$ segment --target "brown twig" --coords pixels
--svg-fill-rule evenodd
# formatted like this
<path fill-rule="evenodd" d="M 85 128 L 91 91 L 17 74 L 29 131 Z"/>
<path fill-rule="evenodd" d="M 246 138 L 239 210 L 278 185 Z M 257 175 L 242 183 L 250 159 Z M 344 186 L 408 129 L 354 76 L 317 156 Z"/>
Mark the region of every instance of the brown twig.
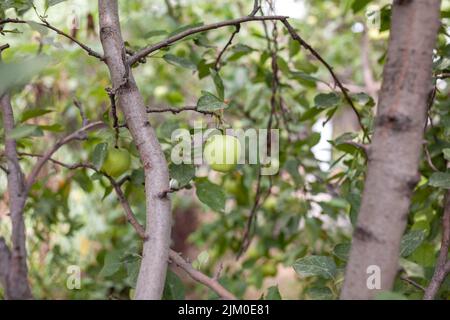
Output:
<path fill-rule="evenodd" d="M 257 0 L 254 0 L 254 4 L 252 12 L 248 15 L 251 16 L 251 17 L 256 15 L 257 13 L 261 8 L 260 4 L 258 3 L 261 1 Z"/>
<path fill-rule="evenodd" d="M 435 269 L 434 273 L 430 282 L 425 292 L 423 300 L 432 300 L 436 295 L 441 285 L 450 271 L 450 260 L 447 258 L 449 250 L 450 244 L 450 191 L 448 191 L 445 198 L 445 203 L 444 214 L 442 218 L 442 235 L 441 246 Z"/>
<path fill-rule="evenodd" d="M 147 107 L 146 110 L 147 113 L 162 113 L 169 112 L 175 114 L 177 114 L 186 111 L 191 111 L 196 112 L 207 115 L 215 116 L 217 115 L 214 111 L 199 110 L 197 106 L 185 106 L 187 107 L 175 108 L 176 107 L 158 108 L 159 109 Z"/>
<path fill-rule="evenodd" d="M 425 291 L 426 289 L 422 286 L 406 276 L 407 275 L 400 275 L 400 279 L 420 290 Z"/>
<path fill-rule="evenodd" d="M 217 280 L 206 275 L 196 269 L 192 267 L 192 265 L 183 259 L 176 251 L 170 250 L 169 255 L 171 261 L 185 271 L 191 278 L 200 283 L 206 286 L 212 290 L 219 295 L 222 299 L 231 300 L 236 300 L 237 298 L 230 292 L 220 284 Z"/>
<path fill-rule="evenodd" d="M 236 35 L 239 33 L 240 29 L 240 24 L 237 24 L 235 27 L 235 31 L 233 32 L 225 46 L 223 48 L 218 55 L 214 64 L 214 69 L 217 71 L 219 71 L 220 67 L 219 65 L 222 57 L 225 52 L 232 43 Z"/>
<path fill-rule="evenodd" d="M 69 39 L 70 40 L 75 43 L 88 53 L 89 55 L 94 57 L 102 61 L 104 61 L 104 56 L 99 53 L 98 53 L 86 45 L 82 43 L 75 38 L 66 33 L 59 29 L 53 26 L 44 19 L 41 19 L 42 23 L 35 22 L 42 26 L 52 30 L 58 34 Z M 7 19 L 0 20 L 0 25 L 1 25 L 9 23 L 22 24 L 27 24 L 28 22 L 24 20 L 13 18 L 14 19 L 9 18 Z"/>

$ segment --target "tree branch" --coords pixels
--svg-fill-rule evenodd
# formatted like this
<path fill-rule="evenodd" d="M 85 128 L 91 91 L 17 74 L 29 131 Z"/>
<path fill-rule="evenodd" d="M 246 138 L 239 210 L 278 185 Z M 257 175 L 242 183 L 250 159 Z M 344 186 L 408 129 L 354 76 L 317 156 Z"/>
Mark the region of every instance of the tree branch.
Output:
<path fill-rule="evenodd" d="M 222 298 L 228 300 L 236 300 L 237 298 L 230 292 L 225 288 L 216 280 L 204 274 L 196 269 L 192 267 L 192 265 L 183 259 L 176 251 L 170 250 L 169 255 L 170 258 L 173 263 L 178 266 L 186 272 L 191 278 L 200 283 L 206 286 L 218 294 Z"/>
<path fill-rule="evenodd" d="M 17 152 L 17 145 L 15 139 L 9 137 L 14 129 L 14 116 L 9 94 L 4 94 L 0 99 L 0 105 L 3 117 L 3 125 L 5 136 L 5 155 L 7 159 L 8 172 L 7 179 L 7 185 L 9 197 L 9 205 L 12 228 L 12 234 L 11 239 L 12 245 L 9 262 L 9 266 L 7 270 L 6 284 L 5 289 L 7 299 L 31 299 L 32 296 L 28 281 L 28 273 L 27 262 L 25 226 L 23 216 L 23 211 L 25 206 L 26 196 L 23 173 L 19 163 Z"/>
<path fill-rule="evenodd" d="M 164 40 L 153 45 L 148 46 L 138 51 L 132 56 L 128 59 L 128 63 L 132 65 L 142 58 L 143 58 L 156 51 L 169 46 L 174 43 L 187 37 L 191 35 L 207 31 L 224 27 L 229 26 L 236 26 L 242 23 L 253 21 L 274 20 L 281 20 L 289 18 L 285 16 L 247 16 L 239 18 L 215 23 L 201 26 L 189 29 L 179 33 Z"/>
<path fill-rule="evenodd" d="M 220 66 L 219 65 L 222 57 L 225 52 L 232 43 L 236 35 L 239 33 L 240 29 L 240 24 L 236 24 L 238 25 L 235 25 L 235 30 L 230 37 L 228 41 L 221 51 L 220 52 L 215 61 L 214 66 L 214 68 L 217 72 L 220 68 Z"/>
<path fill-rule="evenodd" d="M 9 272 L 9 267 L 10 263 L 11 255 L 10 251 L 3 237 L 0 237 L 0 284 L 6 291 L 7 285 L 7 280 Z"/>
<path fill-rule="evenodd" d="M 169 175 L 167 162 L 155 132 L 148 119 L 143 98 L 136 84 L 130 66 L 125 60 L 124 42 L 121 34 L 117 0 L 99 0 L 100 30 L 100 36 L 112 83 L 112 87 L 117 95 L 118 103 L 124 115 L 127 126 L 137 147 L 144 170 L 145 180 L 146 212 L 146 233 L 149 238 L 143 245 L 143 256 L 136 287 L 136 299 L 160 299 L 164 288 L 170 244 L 171 222 L 171 207 L 169 197 L 163 198 L 157 196 L 163 191 L 169 189 Z M 132 56 L 137 57 L 136 61 L 142 57 Z"/>
<path fill-rule="evenodd" d="M 102 121 L 98 121 L 89 124 L 83 127 L 69 135 L 61 139 L 40 158 L 33 168 L 31 172 L 28 176 L 25 183 L 25 195 L 27 195 L 32 186 L 35 182 L 38 175 L 40 171 L 45 164 L 53 155 L 57 151 L 64 145 L 74 140 L 80 140 L 85 139 L 86 132 L 97 129 L 100 127 L 104 127 L 105 125 Z"/>
<path fill-rule="evenodd" d="M 45 19 L 41 19 L 42 23 L 35 22 L 37 23 L 41 26 L 45 27 L 70 40 L 75 43 L 90 55 L 102 61 L 104 61 L 104 56 L 99 53 L 98 53 L 86 45 L 82 43 L 75 38 L 66 33 L 50 24 Z M 28 21 L 14 18 L 8 18 L 6 19 L 0 20 L 0 25 L 3 25 L 8 23 L 21 24 L 28 24 Z"/>
<path fill-rule="evenodd" d="M 215 116 L 217 115 L 214 111 L 199 110 L 197 106 L 188 106 L 184 107 L 178 108 L 173 107 L 161 108 L 155 108 L 147 107 L 146 110 L 147 113 L 159 113 L 170 112 L 174 114 L 177 114 L 186 111 L 192 111 L 207 115 Z"/>
<path fill-rule="evenodd" d="M 441 246 L 435 269 L 434 273 L 430 282 L 425 292 L 423 300 L 432 300 L 436 295 L 440 287 L 445 279 L 447 275 L 450 271 L 450 260 L 447 258 L 449 250 L 450 244 L 450 191 L 448 191 L 445 198 L 445 205 L 444 214 L 442 218 L 442 235 Z"/>

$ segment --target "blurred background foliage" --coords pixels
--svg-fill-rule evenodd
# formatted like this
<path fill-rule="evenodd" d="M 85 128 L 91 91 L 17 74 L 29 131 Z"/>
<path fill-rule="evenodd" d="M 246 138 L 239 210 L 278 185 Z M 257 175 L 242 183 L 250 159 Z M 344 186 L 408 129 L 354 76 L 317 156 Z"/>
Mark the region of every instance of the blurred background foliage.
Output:
<path fill-rule="evenodd" d="M 353 113 L 327 71 L 311 54 L 293 42 L 279 23 L 276 54 L 280 82 L 273 127 L 280 129 L 280 170 L 277 175 L 261 178 L 261 201 L 256 210 L 257 217 L 250 247 L 238 258 L 250 212 L 254 204 L 259 169 L 257 165 L 241 165 L 229 174 L 216 173 L 207 167 L 171 166 L 171 176 L 189 187 L 171 195 L 173 203 L 173 248 L 189 258 L 196 268 L 214 276 L 221 268 L 220 282 L 240 298 L 336 299 L 340 290 L 352 232 L 359 207 L 367 159 L 358 144 L 366 142 Z M 55 157 L 65 163 L 94 161 L 92 154 L 97 144 L 114 142 L 109 97 L 104 89 L 110 85 L 107 67 L 66 39 L 37 24 L 40 15 L 46 15 L 48 22 L 72 35 L 98 52 L 102 52 L 98 32 L 98 15 L 96 1 L 47 1 L 9 0 L 0 3 L 0 17 L 19 18 L 35 22 L 3 25 L 0 44 L 9 43 L 11 48 L 4 51 L 0 68 L 0 92 L 14 84 L 12 100 L 17 126 L 15 132 L 24 169 L 29 170 L 37 158 L 25 154 L 42 154 L 57 138 L 81 127 L 81 120 L 73 99 L 80 101 L 89 120 L 104 119 L 111 127 L 89 134 L 89 140 L 64 146 Z M 141 242 L 124 217 L 121 207 L 107 180 L 86 169 L 70 170 L 49 163 L 34 186 L 26 208 L 30 279 L 35 296 L 44 299 L 128 299 L 132 296 L 140 261 Z M 211 71 L 218 55 L 235 28 L 230 27 L 195 35 L 152 55 L 132 70 L 147 104 L 153 108 L 195 106 L 203 90 L 218 96 L 225 108 L 218 118 L 192 112 L 151 114 L 150 118 L 169 161 L 172 147 L 171 132 L 178 128 L 192 129 L 196 121 L 202 120 L 205 127 L 223 126 L 233 128 L 266 128 L 271 111 L 273 76 L 271 65 L 273 22 L 266 22 L 267 35 L 261 22 L 242 24 L 231 46 L 223 55 L 217 74 Z M 390 8 L 389 1 L 346 0 L 341 1 L 275 0 L 274 13 L 289 15 L 295 28 L 326 60 L 349 90 L 366 128 L 371 132 L 388 40 Z M 421 181 L 415 190 L 408 225 L 402 245 L 401 271 L 391 297 L 421 298 L 423 292 L 402 279 L 407 278 L 425 287 L 431 277 L 440 241 L 443 197 L 450 184 L 446 163 L 450 156 L 449 124 L 450 119 L 447 81 L 436 79 L 436 99 L 429 111 L 430 120 L 426 130 L 426 152 L 421 165 Z M 135 50 L 193 26 L 249 15 L 253 1 L 154 0 L 150 1 L 119 1 L 122 29 L 128 50 Z M 123 189 L 139 220 L 145 223 L 145 204 L 142 169 L 129 133 L 122 127 L 118 144 L 133 154 L 133 165 Z M 176 270 L 168 273 L 164 298 L 215 298 L 214 294 Z M 447 30 L 450 6 L 448 1 L 443 1 L 442 26 L 435 56 L 435 75 L 447 72 L 450 59 Z M 6 174 L 0 172 L 0 234 L 8 235 L 11 226 L 7 214 Z M 67 268 L 75 264 L 82 269 L 81 290 L 66 289 Z M 450 298 L 450 284 L 447 279 L 440 291 L 440 298 Z M 212 183 L 221 187 L 196 188 L 199 183 Z M 222 99 L 217 79 L 223 83 L 224 95 Z M 372 83 L 363 76 L 368 70 L 372 75 Z M 263 9 L 266 14 L 273 14 L 266 4 Z M 210 203 L 223 198 L 218 207 Z M 211 192 L 198 195 L 205 188 Z"/>

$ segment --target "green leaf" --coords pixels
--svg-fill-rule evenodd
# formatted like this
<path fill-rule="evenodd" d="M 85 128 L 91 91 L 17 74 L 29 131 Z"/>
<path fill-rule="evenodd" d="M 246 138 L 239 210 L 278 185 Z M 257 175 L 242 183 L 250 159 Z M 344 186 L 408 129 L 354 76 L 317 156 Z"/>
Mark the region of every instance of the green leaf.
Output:
<path fill-rule="evenodd" d="M 403 294 L 389 291 L 385 291 L 377 294 L 376 293 L 375 300 L 408 300 Z"/>
<path fill-rule="evenodd" d="M 450 148 L 446 148 L 442 150 L 443 154 L 444 154 L 444 158 L 449 161 L 450 161 Z"/>
<path fill-rule="evenodd" d="M 295 40 L 291 38 L 290 37 L 288 45 L 289 47 L 289 57 L 293 57 L 294 56 L 300 51 L 301 47 L 298 41 Z"/>
<path fill-rule="evenodd" d="M 450 189 L 450 173 L 438 172 L 436 172 L 432 174 L 429 180 L 429 185 L 435 187 Z"/>
<path fill-rule="evenodd" d="M 33 125 L 29 125 L 25 124 L 16 127 L 12 130 L 9 136 L 9 138 L 11 138 L 17 140 L 27 137 L 37 136 L 41 136 L 42 134 L 42 130 L 38 127 L 40 126 Z"/>
<path fill-rule="evenodd" d="M 423 267 L 418 264 L 408 260 L 401 258 L 399 260 L 399 264 L 406 273 L 408 277 L 413 278 L 420 278 L 425 279 L 425 271 Z"/>
<path fill-rule="evenodd" d="M 146 33 L 145 33 L 144 37 L 147 39 L 158 36 L 166 35 L 167 33 L 167 31 L 163 30 L 153 30 L 151 31 L 150 31 Z"/>
<path fill-rule="evenodd" d="M 127 272 L 127 276 L 126 281 L 132 288 L 135 288 L 139 272 L 141 261 L 141 259 L 137 257 L 134 257 L 125 262 L 125 267 Z"/>
<path fill-rule="evenodd" d="M 189 60 L 185 58 L 181 57 L 171 54 L 165 54 L 163 57 L 164 60 L 170 64 L 177 66 L 179 66 L 190 69 L 195 70 L 197 66 L 196 65 L 196 64 Z"/>
<path fill-rule="evenodd" d="M 184 300 L 185 298 L 185 289 L 183 283 L 175 273 L 168 269 L 167 273 L 164 290 L 163 295 L 163 299 L 166 300 Z"/>
<path fill-rule="evenodd" d="M 246 45 L 241 44 L 237 44 L 231 48 L 231 51 L 234 53 L 227 59 L 230 61 L 235 61 L 244 56 L 254 51 L 254 49 Z"/>
<path fill-rule="evenodd" d="M 225 205 L 226 197 L 221 187 L 217 185 L 212 183 L 208 179 L 202 178 L 204 179 L 197 179 L 195 184 L 196 186 L 196 194 L 200 201 L 208 206 L 215 211 L 220 212 L 224 211 Z"/>
<path fill-rule="evenodd" d="M 64 127 L 61 124 L 57 123 L 58 124 L 48 125 L 39 125 L 39 128 L 45 131 L 57 132 L 61 132 L 64 131 Z"/>
<path fill-rule="evenodd" d="M 297 159 L 291 158 L 287 160 L 284 166 L 285 170 L 286 169 L 293 179 L 296 185 L 299 186 L 303 184 L 303 180 L 299 172 L 299 162 Z"/>
<path fill-rule="evenodd" d="M 22 116 L 20 121 L 23 122 L 27 121 L 27 120 L 41 116 L 55 111 L 51 109 L 42 109 L 32 108 L 34 109 L 29 109 L 23 112 Z"/>
<path fill-rule="evenodd" d="M 50 60 L 47 58 L 41 56 L 18 62 L 10 63 L 7 64 L 0 62 L 0 96 L 9 91 L 15 87 L 21 86 L 27 83 L 31 78 L 42 70 L 46 67 Z"/>
<path fill-rule="evenodd" d="M 335 262 L 329 257 L 325 256 L 321 256 L 311 255 L 298 260 L 294 263 L 293 267 L 297 274 L 298 274 L 302 277 L 318 276 L 327 279 L 331 279 L 335 277 L 337 271 Z"/>
<path fill-rule="evenodd" d="M 200 253 L 194 261 L 193 260 L 192 266 L 196 269 L 200 270 L 208 261 L 210 256 L 209 255 L 208 251 L 205 250 L 201 252 Z"/>
<path fill-rule="evenodd" d="M 105 200 L 108 195 L 111 194 L 111 193 L 113 189 L 113 187 L 111 186 L 107 186 L 104 191 L 103 198 L 102 196 L 102 201 Z M 97 174 L 96 172 L 95 174 Z"/>
<path fill-rule="evenodd" d="M 402 257 L 406 257 L 412 254 L 421 244 L 425 238 L 425 234 L 426 233 L 421 230 L 413 230 L 408 233 L 404 235 L 401 241 L 400 254 Z"/>
<path fill-rule="evenodd" d="M 38 32 L 43 36 L 47 35 L 49 32 L 48 28 L 37 22 L 33 21 L 29 20 L 31 21 L 27 21 L 27 24 L 34 30 Z"/>
<path fill-rule="evenodd" d="M 144 185 L 145 181 L 145 176 L 144 171 L 141 167 L 141 169 L 137 169 L 133 170 L 130 176 L 130 180 L 132 184 L 136 186 L 140 186 Z"/>
<path fill-rule="evenodd" d="M 310 87 L 314 87 L 316 86 L 316 82 L 322 82 L 321 80 L 304 72 L 298 71 L 294 71 L 296 72 L 291 72 L 293 78 L 298 81 L 298 82 L 304 86 Z"/>
<path fill-rule="evenodd" d="M 194 23 L 181 26 L 176 29 L 169 34 L 168 37 L 170 37 L 180 33 L 189 29 L 195 28 L 198 27 L 202 26 L 205 24 L 202 22 L 196 22 L 198 23 Z"/>
<path fill-rule="evenodd" d="M 313 118 L 317 115 L 320 114 L 323 110 L 322 108 L 314 107 L 313 107 L 309 109 L 300 116 L 299 121 L 301 122 L 312 119 Z"/>
<path fill-rule="evenodd" d="M 195 166 L 191 164 L 183 164 L 177 165 L 172 163 L 169 167 L 170 175 L 170 177 L 177 180 L 179 184 L 179 187 L 182 187 L 188 184 L 195 176 Z"/>
<path fill-rule="evenodd" d="M 333 300 L 334 296 L 331 290 L 327 287 L 312 287 L 307 290 L 306 293 L 309 298 L 315 300 Z"/>
<path fill-rule="evenodd" d="M 99 170 L 100 170 L 103 164 L 107 154 L 108 144 L 106 143 L 101 143 L 96 145 L 92 154 L 92 161 L 95 167 Z"/>
<path fill-rule="evenodd" d="M 108 277 L 113 275 L 117 272 L 118 272 L 122 265 L 121 257 L 120 253 L 116 251 L 111 251 L 113 252 L 108 252 L 105 257 L 104 264 L 102 269 L 100 272 L 100 276 L 104 277 Z"/>
<path fill-rule="evenodd" d="M 282 300 L 282 298 L 278 288 L 278 286 L 272 286 L 268 288 L 268 292 L 264 300 Z"/>
<path fill-rule="evenodd" d="M 315 106 L 321 108 L 328 108 L 336 106 L 339 102 L 340 98 L 337 94 L 333 93 L 321 93 L 314 98 Z"/>
<path fill-rule="evenodd" d="M 353 4 L 352 5 L 352 9 L 354 13 L 357 13 L 365 8 L 372 0 L 354 0 Z"/>
<path fill-rule="evenodd" d="M 350 243 L 342 243 L 336 245 L 333 250 L 333 255 L 334 255 L 341 260 L 345 261 L 348 260 L 349 255 L 350 251 L 351 245 Z"/>
<path fill-rule="evenodd" d="M 60 2 L 64 2 L 67 0 L 47 0 L 46 3 L 46 7 L 48 8 L 57 4 L 62 3 Z"/>
<path fill-rule="evenodd" d="M 222 80 L 220 76 L 215 70 L 211 69 L 210 73 L 211 73 L 216 89 L 217 94 L 219 99 L 223 101 L 225 96 L 224 95 L 224 85 Z"/>
<path fill-rule="evenodd" d="M 204 91 L 201 93 L 203 94 L 199 99 L 197 103 L 197 108 L 202 111 L 213 111 L 223 109 L 225 109 L 228 105 L 226 104 L 221 100 L 217 97 L 211 93 Z"/>

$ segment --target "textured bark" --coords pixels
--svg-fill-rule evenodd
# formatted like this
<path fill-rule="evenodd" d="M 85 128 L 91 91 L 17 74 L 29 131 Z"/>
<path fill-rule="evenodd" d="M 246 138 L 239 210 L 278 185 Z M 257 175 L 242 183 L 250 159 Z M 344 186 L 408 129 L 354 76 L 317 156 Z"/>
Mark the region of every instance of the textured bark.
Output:
<path fill-rule="evenodd" d="M 371 299 L 377 292 L 391 289 L 398 269 L 399 246 L 407 221 L 412 191 L 419 179 L 418 169 L 423 139 L 423 130 L 426 119 L 427 100 L 432 87 L 432 51 L 435 45 L 440 21 L 440 0 L 395 0 L 393 6 L 390 37 L 387 60 L 384 70 L 375 130 L 369 158 L 368 170 L 357 225 L 354 231 L 351 251 L 341 296 L 342 299 Z M 372 265 L 380 267 L 381 285 L 380 289 L 371 289 L 366 285 L 369 277 L 367 268 Z"/>
<path fill-rule="evenodd" d="M 30 299 L 32 296 L 28 281 L 28 272 L 26 259 L 27 255 L 26 250 L 26 241 L 25 228 L 23 214 L 26 198 L 24 184 L 23 174 L 20 167 L 17 155 L 16 141 L 8 137 L 11 132 L 14 128 L 14 117 L 9 94 L 4 94 L 0 99 L 0 104 L 3 117 L 3 123 L 5 134 L 5 155 L 7 158 L 8 173 L 7 178 L 7 185 L 9 197 L 9 206 L 12 225 L 12 235 L 11 239 L 12 245 L 9 256 L 9 266 L 6 278 L 6 286 L 5 291 L 7 299 Z M 8 256 L 7 254 L 2 254 L 2 259 Z M 2 240 L 2 245 L 6 247 L 6 244 Z"/>
<path fill-rule="evenodd" d="M 147 215 L 146 231 L 149 238 L 144 244 L 142 261 L 137 283 L 136 294 L 136 299 L 160 299 L 164 288 L 170 242 L 171 216 L 170 200 L 166 197 L 161 197 L 161 194 L 169 189 L 169 179 L 167 163 L 153 128 L 147 118 L 146 110 L 143 99 L 134 80 L 132 73 L 128 68 L 124 56 L 124 45 L 120 29 L 117 0 L 99 0 L 100 28 L 100 36 L 104 51 L 104 57 L 109 69 L 114 91 L 117 88 L 118 101 L 121 109 L 125 116 L 126 122 L 139 151 L 145 174 L 145 184 Z"/>

